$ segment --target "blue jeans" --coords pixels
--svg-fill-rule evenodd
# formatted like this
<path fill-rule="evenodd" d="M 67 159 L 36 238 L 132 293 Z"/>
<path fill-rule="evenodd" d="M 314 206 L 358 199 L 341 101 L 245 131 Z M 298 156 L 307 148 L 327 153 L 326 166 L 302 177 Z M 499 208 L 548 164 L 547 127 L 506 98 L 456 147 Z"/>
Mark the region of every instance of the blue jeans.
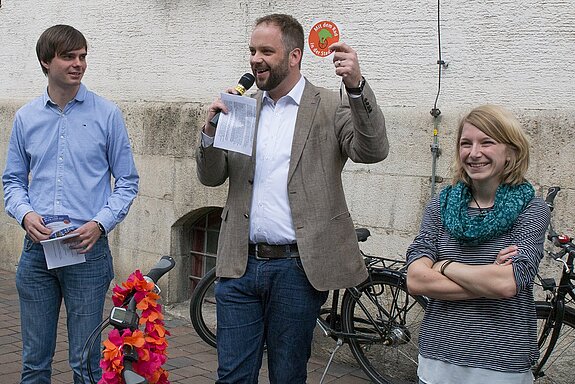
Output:
<path fill-rule="evenodd" d="M 55 350 L 59 315 L 62 299 L 66 306 L 69 350 L 69 363 L 73 371 L 74 384 L 81 384 L 81 353 L 85 343 L 91 333 L 101 322 L 105 298 L 113 275 L 113 266 L 107 238 L 100 238 L 89 253 L 85 254 L 86 262 L 74 265 L 48 270 L 41 244 L 34 243 L 26 236 L 23 250 L 16 273 L 16 284 L 19 296 L 21 319 L 21 329 L 23 346 L 21 384 L 42 384 L 51 382 L 51 366 Z M 91 352 L 91 363 L 96 381 L 102 376 L 99 366 L 101 343 L 98 337 Z M 84 381 L 89 383 L 86 367 L 86 357 L 84 357 Z"/>
<path fill-rule="evenodd" d="M 245 275 L 238 279 L 220 278 L 215 290 L 217 309 L 218 383 L 257 383 L 265 344 L 267 351 L 270 384 L 297 384 L 306 382 L 307 374 L 307 362 L 311 354 L 311 346 L 316 319 L 322 305 L 327 300 L 328 292 L 319 292 L 311 286 L 304 272 L 299 258 L 259 261 L 250 255 Z"/>

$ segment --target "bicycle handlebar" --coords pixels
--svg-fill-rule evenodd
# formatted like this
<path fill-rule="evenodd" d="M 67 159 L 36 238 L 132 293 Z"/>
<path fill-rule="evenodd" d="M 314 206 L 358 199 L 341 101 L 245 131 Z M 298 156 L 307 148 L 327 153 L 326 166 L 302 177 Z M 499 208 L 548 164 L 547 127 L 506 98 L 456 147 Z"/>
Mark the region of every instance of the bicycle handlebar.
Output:
<path fill-rule="evenodd" d="M 133 371 L 132 363 L 138 361 L 138 356 L 133 347 L 127 348 L 128 346 L 124 345 L 125 352 L 124 361 L 124 369 L 122 372 L 122 377 L 126 384 L 146 384 L 147 382 L 145 378 Z M 158 280 L 175 266 L 175 260 L 170 256 L 163 256 L 156 264 L 143 278 L 156 284 Z M 128 304 L 128 310 L 133 312 L 135 315 L 136 306 L 135 297 L 132 296 Z M 137 327 L 137 323 L 136 321 L 135 327 Z"/>
<path fill-rule="evenodd" d="M 554 200 L 561 189 L 559 186 L 549 187 L 545 202 L 552 213 L 554 206 Z M 560 247 L 561 244 L 558 239 L 559 235 L 554 231 L 551 221 L 549 224 L 547 238 L 556 246 Z"/>
<path fill-rule="evenodd" d="M 151 279 L 155 283 L 166 273 L 172 269 L 175 265 L 175 260 L 170 256 L 163 256 L 157 263 L 144 277 Z"/>
<path fill-rule="evenodd" d="M 126 384 L 143 384 L 148 382 L 144 378 L 133 371 L 131 363 L 137 361 L 137 354 L 134 355 L 135 351 L 126 344 L 124 347 L 124 360 L 125 364 L 122 376 Z M 143 278 L 156 284 L 160 278 L 172 269 L 175 265 L 175 260 L 170 256 L 163 256 L 150 271 Z M 105 319 L 100 325 L 90 336 L 86 343 L 82 352 L 82 370 L 83 368 L 83 361 L 84 351 L 89 344 L 87 366 L 90 383 L 95 383 L 92 374 L 91 368 L 89 363 L 90 359 L 91 346 L 96 335 L 100 334 L 106 326 L 111 324 L 110 319 Z M 128 313 L 133 313 L 137 320 L 136 309 L 136 303 L 133 293 L 128 296 L 124 302 Z M 138 322 L 132 319 L 129 323 L 128 328 L 138 328 Z M 82 374 L 82 380 L 84 383 L 84 378 Z M 99 333 L 95 332 L 99 330 Z"/>
<path fill-rule="evenodd" d="M 557 233 L 553 228 L 552 224 L 550 221 L 548 230 L 547 239 L 551 241 L 553 245 L 562 249 L 558 253 L 548 252 L 552 258 L 563 263 L 566 272 L 570 274 L 575 257 L 575 245 L 569 236 Z M 554 205 L 554 200 L 561 188 L 557 186 L 549 188 L 545 201 L 551 211 L 553 211 Z M 562 259 L 565 255 L 569 255 L 566 262 Z"/>
<path fill-rule="evenodd" d="M 559 186 L 549 187 L 548 192 L 545 201 L 551 211 L 553 211 L 554 205 L 554 200 L 558 193 L 561 189 Z"/>
<path fill-rule="evenodd" d="M 155 285 L 159 279 L 165 274 L 171 270 L 175 265 L 175 260 L 170 256 L 163 256 L 156 264 L 148 273 L 143 276 L 146 281 L 153 282 Z M 130 311 L 135 312 L 136 308 L 136 304 L 134 296 L 134 292 L 133 292 L 127 296 L 124 302 L 124 304 Z M 156 287 L 158 294 L 160 288 Z M 133 325 L 137 328 L 137 322 Z"/>

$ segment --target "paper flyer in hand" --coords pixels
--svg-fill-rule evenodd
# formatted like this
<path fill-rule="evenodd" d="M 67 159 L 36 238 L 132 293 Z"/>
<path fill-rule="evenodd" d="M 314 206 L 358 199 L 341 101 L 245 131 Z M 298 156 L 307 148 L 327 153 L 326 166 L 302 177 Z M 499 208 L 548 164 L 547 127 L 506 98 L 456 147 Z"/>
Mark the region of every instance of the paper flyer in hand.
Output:
<path fill-rule="evenodd" d="M 44 215 L 43 218 L 43 222 L 45 226 L 52 230 L 50 237 L 52 239 L 63 236 L 72 231 L 76 229 L 76 227 L 72 225 L 68 215 Z"/>
<path fill-rule="evenodd" d="M 214 147 L 241 153 L 246 155 L 251 156 L 255 129 L 256 113 L 256 100 L 252 98 L 224 93 L 222 93 L 221 98 L 230 111 L 226 114 L 221 114 L 218 121 L 216 132 L 214 139 Z"/>
<path fill-rule="evenodd" d="M 49 240 L 41 241 L 44 251 L 48 269 L 51 269 L 85 262 L 85 258 L 84 254 L 79 254 L 75 251 L 69 248 L 69 244 L 65 244 L 63 240 L 78 236 L 78 234 L 69 234 L 77 228 L 72 225 L 68 215 L 47 215 L 43 217 L 44 225 L 52 230 Z"/>

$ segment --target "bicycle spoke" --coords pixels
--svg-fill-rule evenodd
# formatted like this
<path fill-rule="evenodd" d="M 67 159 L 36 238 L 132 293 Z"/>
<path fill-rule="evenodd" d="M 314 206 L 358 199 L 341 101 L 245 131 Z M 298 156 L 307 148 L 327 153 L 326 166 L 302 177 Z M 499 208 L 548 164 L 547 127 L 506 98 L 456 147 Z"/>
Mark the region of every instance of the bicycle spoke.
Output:
<path fill-rule="evenodd" d="M 349 340 L 350 347 L 359 364 L 373 381 L 377 383 L 410 383 L 417 382 L 416 370 L 417 366 L 418 347 L 417 342 L 420 324 L 423 317 L 424 310 L 423 306 L 410 296 L 403 286 L 402 280 L 395 275 L 388 276 L 384 273 L 375 275 L 371 281 L 365 283 L 356 290 L 347 290 L 342 305 L 342 311 L 345 331 L 350 333 Z"/>
<path fill-rule="evenodd" d="M 575 348 L 575 310 L 568 307 L 566 312 L 558 339 L 554 346 L 550 346 L 552 329 L 544 329 L 544 325 L 547 325 L 547 319 L 550 315 L 551 306 L 546 303 L 542 305 L 540 301 L 536 304 L 538 320 L 538 328 L 540 347 L 541 358 L 546 354 L 549 348 L 553 348 L 550 356 L 541 369 L 543 376 L 536 378 L 535 384 L 560 384 L 567 383 L 572 381 L 572 368 L 575 364 L 575 356 L 573 352 Z M 547 337 L 542 337 L 543 332 L 547 332 Z"/>

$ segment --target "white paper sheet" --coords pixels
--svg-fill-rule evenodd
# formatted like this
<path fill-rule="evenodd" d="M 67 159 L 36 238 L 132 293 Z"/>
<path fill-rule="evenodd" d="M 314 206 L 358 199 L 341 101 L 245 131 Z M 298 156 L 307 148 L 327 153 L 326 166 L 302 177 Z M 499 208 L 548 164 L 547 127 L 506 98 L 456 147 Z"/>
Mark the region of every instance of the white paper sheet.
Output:
<path fill-rule="evenodd" d="M 221 113 L 218 122 L 214 139 L 214 147 L 241 153 L 246 155 L 251 156 L 255 129 L 256 113 L 256 100 L 252 98 L 235 95 L 226 93 L 222 93 L 220 97 L 229 110 L 228 114 Z"/>
<path fill-rule="evenodd" d="M 86 262 L 84 254 L 79 254 L 74 250 L 70 249 L 69 244 L 64 244 L 62 240 L 78 236 L 78 234 L 70 234 L 52 239 L 41 241 L 41 245 L 43 246 L 48 269 L 50 269 Z"/>

